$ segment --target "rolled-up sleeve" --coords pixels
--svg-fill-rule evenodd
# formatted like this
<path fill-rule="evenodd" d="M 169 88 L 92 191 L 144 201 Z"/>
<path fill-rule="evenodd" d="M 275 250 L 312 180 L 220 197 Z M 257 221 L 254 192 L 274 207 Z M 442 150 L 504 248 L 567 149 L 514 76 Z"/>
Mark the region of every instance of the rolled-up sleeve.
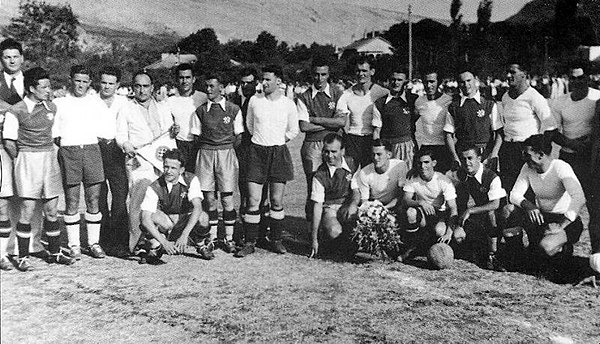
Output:
<path fill-rule="evenodd" d="M 510 202 L 515 205 L 520 206 L 522 202 L 525 198 L 524 196 L 526 192 L 529 187 L 529 181 L 526 170 L 527 166 L 525 164 L 521 170 L 514 185 L 512 190 L 510 192 Z"/>
<path fill-rule="evenodd" d="M 567 212 L 565 213 L 565 217 L 571 221 L 575 221 L 578 215 L 586 202 L 585 196 L 582 188 L 580 183 L 575 174 L 572 168 L 569 164 L 563 163 L 565 164 L 558 165 L 561 167 L 558 170 L 558 175 L 571 199 Z"/>
<path fill-rule="evenodd" d="M 490 185 L 490 188 L 487 194 L 489 201 L 492 201 L 500 199 L 506 196 L 506 191 L 502 187 L 500 178 L 497 175 L 492 181 Z"/>
<path fill-rule="evenodd" d="M 5 115 L 3 130 L 3 138 L 6 139 L 13 140 L 17 140 L 18 136 L 19 123 L 17 117 L 13 114 L 10 112 L 6 112 Z"/>
<path fill-rule="evenodd" d="M 311 200 L 318 203 L 323 203 L 325 199 L 325 191 L 324 187 L 319 181 L 316 177 L 312 179 Z"/>
<path fill-rule="evenodd" d="M 148 187 L 145 193 L 145 195 L 140 207 L 141 211 L 147 211 L 151 213 L 156 213 L 158 207 L 158 203 L 159 199 L 158 196 L 154 190 L 150 187 Z"/>

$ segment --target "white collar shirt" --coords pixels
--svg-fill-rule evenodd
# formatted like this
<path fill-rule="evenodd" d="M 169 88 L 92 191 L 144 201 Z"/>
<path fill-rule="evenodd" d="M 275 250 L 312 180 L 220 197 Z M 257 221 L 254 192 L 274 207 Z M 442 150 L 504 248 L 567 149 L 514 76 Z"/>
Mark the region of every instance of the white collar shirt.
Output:
<path fill-rule="evenodd" d="M 16 74 L 12 75 L 5 72 L 3 72 L 4 78 L 7 85 L 10 89 L 13 78 L 15 79 L 14 85 L 15 89 L 21 98 L 24 98 L 24 76 L 22 71 L 18 71 Z"/>

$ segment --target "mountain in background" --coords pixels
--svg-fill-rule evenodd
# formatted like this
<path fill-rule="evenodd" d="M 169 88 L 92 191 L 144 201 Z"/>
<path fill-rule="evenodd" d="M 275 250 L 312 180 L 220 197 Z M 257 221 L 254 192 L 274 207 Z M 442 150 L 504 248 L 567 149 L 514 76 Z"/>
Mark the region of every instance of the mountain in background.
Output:
<path fill-rule="evenodd" d="M 159 39 L 175 40 L 179 37 L 184 37 L 205 27 L 213 27 L 222 43 L 232 39 L 255 40 L 259 33 L 265 30 L 292 45 L 297 42 L 308 44 L 313 42 L 343 46 L 362 37 L 367 31 L 386 30 L 393 24 L 407 20 L 407 7 L 411 0 L 330 0 L 326 2 L 321 0 L 159 0 L 67 0 L 82 24 L 83 39 L 88 46 L 101 48 L 107 41 L 118 40 L 125 42 L 141 40 L 145 43 L 154 36 L 160 35 Z M 444 24 L 449 24 L 450 19 L 449 10 L 451 0 L 428 0 L 413 6 L 413 20 L 418 21 L 424 18 L 431 18 Z M 10 18 L 18 14 L 18 0 L 1 0 L 0 25 L 6 25 Z M 493 18 L 506 18 L 515 11 L 515 7 L 524 4 L 528 0 L 511 0 L 511 7 L 503 3 L 494 4 Z M 466 20 L 473 20 L 478 1 L 465 1 L 463 12 Z M 51 4 L 64 4 L 65 0 L 44 0 Z"/>
<path fill-rule="evenodd" d="M 508 22 L 517 24 L 531 24 L 535 23 L 548 22 L 554 19 L 557 0 L 533 0 L 525 5 L 520 11 L 506 20 Z M 582 17 L 589 17 L 593 26 L 595 32 L 598 37 L 600 37 L 600 0 L 579 0 L 579 3 L 577 7 L 577 16 Z"/>

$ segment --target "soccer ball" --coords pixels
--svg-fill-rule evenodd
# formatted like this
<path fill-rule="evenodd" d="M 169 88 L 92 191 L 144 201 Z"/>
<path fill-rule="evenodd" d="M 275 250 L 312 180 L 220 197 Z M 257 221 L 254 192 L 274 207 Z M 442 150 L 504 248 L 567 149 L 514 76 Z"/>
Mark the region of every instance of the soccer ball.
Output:
<path fill-rule="evenodd" d="M 454 259 L 454 253 L 451 247 L 444 243 L 435 243 L 429 250 L 427 256 L 429 263 L 436 269 L 440 270 L 448 268 L 452 266 Z"/>

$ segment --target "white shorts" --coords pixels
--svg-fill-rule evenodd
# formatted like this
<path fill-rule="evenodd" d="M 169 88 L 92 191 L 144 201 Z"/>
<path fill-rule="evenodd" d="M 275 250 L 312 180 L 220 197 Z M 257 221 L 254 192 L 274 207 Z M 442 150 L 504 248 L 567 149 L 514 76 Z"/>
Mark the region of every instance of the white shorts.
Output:
<path fill-rule="evenodd" d="M 13 196 L 13 162 L 7 152 L 2 148 L 0 148 L 1 175 L 0 198 L 4 198 Z"/>
<path fill-rule="evenodd" d="M 14 179 L 17 195 L 22 198 L 37 199 L 51 199 L 57 197 L 63 193 L 60 167 L 59 166 L 57 156 L 55 149 L 50 151 L 20 151 L 14 163 Z"/>

